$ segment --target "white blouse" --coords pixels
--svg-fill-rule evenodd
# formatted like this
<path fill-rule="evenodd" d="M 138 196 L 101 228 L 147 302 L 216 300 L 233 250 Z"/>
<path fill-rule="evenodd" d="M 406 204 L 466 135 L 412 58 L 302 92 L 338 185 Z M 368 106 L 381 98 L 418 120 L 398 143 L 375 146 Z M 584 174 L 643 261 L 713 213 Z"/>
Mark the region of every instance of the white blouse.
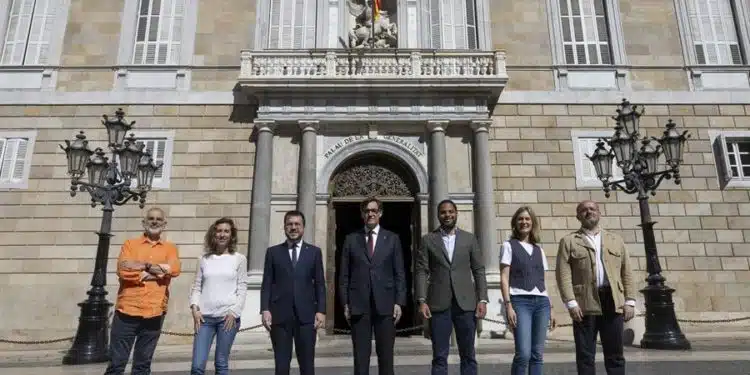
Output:
<path fill-rule="evenodd" d="M 240 317 L 244 308 L 247 291 L 248 278 L 247 269 L 247 259 L 243 254 L 236 252 L 232 254 L 227 253 L 220 255 L 212 254 L 207 257 L 202 255 L 199 260 L 199 264 L 191 290 L 190 299 L 190 305 L 197 305 L 204 316 L 222 317 L 231 312 L 236 317 Z"/>

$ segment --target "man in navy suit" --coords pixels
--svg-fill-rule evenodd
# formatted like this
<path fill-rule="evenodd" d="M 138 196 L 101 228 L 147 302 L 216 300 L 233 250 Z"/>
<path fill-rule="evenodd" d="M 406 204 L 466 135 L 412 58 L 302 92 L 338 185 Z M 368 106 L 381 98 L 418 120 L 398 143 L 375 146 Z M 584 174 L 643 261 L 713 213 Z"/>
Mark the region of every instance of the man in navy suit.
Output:
<path fill-rule="evenodd" d="M 383 212 L 381 202 L 375 198 L 369 198 L 362 202 L 360 208 L 365 224 L 364 228 L 348 235 L 345 239 L 341 255 L 339 287 L 339 293 L 345 308 L 345 315 L 352 329 L 352 337 L 354 353 L 354 375 L 369 375 L 372 333 L 374 328 L 379 375 L 394 375 L 394 358 L 395 325 L 401 317 L 401 306 L 406 305 L 406 289 L 405 274 L 401 244 L 398 235 L 380 227 L 379 222 Z"/>
<path fill-rule="evenodd" d="M 314 375 L 314 365 L 316 330 L 324 325 L 326 306 L 326 290 L 321 249 L 311 244 L 302 242 L 305 220 L 303 213 L 299 211 L 288 211 L 284 217 L 284 228 L 287 241 L 267 249 L 261 288 L 261 309 L 263 326 L 270 332 L 274 353 L 275 375 L 289 375 L 293 341 L 301 375 Z"/>

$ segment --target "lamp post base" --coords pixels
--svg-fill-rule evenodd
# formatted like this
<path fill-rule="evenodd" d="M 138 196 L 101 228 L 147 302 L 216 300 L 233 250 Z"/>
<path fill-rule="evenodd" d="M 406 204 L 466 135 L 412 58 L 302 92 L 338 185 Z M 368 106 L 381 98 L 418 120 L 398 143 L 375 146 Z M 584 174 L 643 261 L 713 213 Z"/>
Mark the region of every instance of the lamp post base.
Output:
<path fill-rule="evenodd" d="M 645 332 L 639 346 L 645 349 L 678 350 L 691 350 L 691 345 L 685 336 L 681 331 L 676 317 L 672 295 L 675 290 L 662 284 L 651 284 L 640 291 L 645 297 L 646 314 L 645 319 Z"/>
<path fill-rule="evenodd" d="M 64 357 L 63 362 L 64 365 L 71 365 L 100 363 L 109 361 L 108 345 L 109 333 L 109 312 L 112 304 L 103 297 L 93 299 L 91 295 L 89 299 L 79 304 L 81 311 L 77 332 L 73 345 Z"/>

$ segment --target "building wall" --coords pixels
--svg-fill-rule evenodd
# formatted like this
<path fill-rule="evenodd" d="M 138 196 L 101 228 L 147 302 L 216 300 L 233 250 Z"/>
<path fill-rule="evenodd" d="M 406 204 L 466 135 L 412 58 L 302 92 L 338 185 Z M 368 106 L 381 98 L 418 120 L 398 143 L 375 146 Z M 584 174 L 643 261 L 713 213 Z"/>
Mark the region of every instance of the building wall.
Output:
<path fill-rule="evenodd" d="M 76 303 L 85 299 L 94 265 L 97 237 L 94 233 L 100 228 L 101 208 L 90 208 L 88 193 L 82 193 L 70 198 L 65 154 L 57 146 L 84 129 L 92 147 L 102 147 L 107 133 L 100 122 L 102 113 L 112 114 L 115 106 L 82 106 L 0 107 L 0 130 L 37 130 L 29 188 L 0 191 L 0 266 L 0 298 L 3 302 L 3 320 L 0 324 L 0 337 L 63 337 L 75 331 L 78 313 Z M 183 274 L 173 281 L 169 308 L 172 312 L 165 326 L 168 330 L 189 331 L 188 301 L 189 288 L 202 247 L 203 237 L 212 221 L 225 215 L 234 218 L 239 229 L 239 249 L 247 251 L 254 145 L 249 140 L 252 129 L 245 125 L 228 122 L 231 106 L 124 106 L 128 120 L 136 120 L 135 131 L 156 130 L 174 130 L 174 150 L 170 187 L 149 193 L 146 207 L 158 206 L 165 209 L 168 219 L 166 237 L 179 246 Z M 140 234 L 143 213 L 134 202 L 115 209 L 107 291 L 112 302 L 116 299 L 117 279 L 113 272 L 122 241 Z"/>
<path fill-rule="evenodd" d="M 166 330 L 190 331 L 187 296 L 204 233 L 211 221 L 221 216 L 234 217 L 240 226 L 240 248 L 246 251 L 255 145 L 250 142 L 251 125 L 230 120 L 241 49 L 252 48 L 256 32 L 256 2 L 239 0 L 199 1 L 187 92 L 156 90 L 124 94 L 113 92 L 125 0 L 71 0 L 55 92 L 0 92 L 0 131 L 37 131 L 28 188 L 0 190 L 0 301 L 4 318 L 0 323 L 0 338 L 47 338 L 71 335 L 77 324 L 77 302 L 84 299 L 91 273 L 101 212 L 88 206 L 86 194 L 69 197 L 64 154 L 57 145 L 84 129 L 94 145 L 102 145 L 105 135 L 99 117 L 122 106 L 131 120 L 137 120 L 136 129 L 174 131 L 174 156 L 170 188 L 150 193 L 147 205 L 165 207 L 169 218 L 168 237 L 180 246 L 184 274 L 174 282 Z M 574 206 L 582 198 L 602 201 L 605 227 L 623 234 L 636 261 L 639 280 L 646 278 L 636 198 L 616 193 L 607 200 L 599 188 L 581 189 L 576 187 L 572 130 L 611 130 L 615 105 L 622 96 L 652 98 L 671 90 L 670 98 L 648 106 L 642 127 L 656 136 L 669 117 L 693 134 L 686 156 L 681 188 L 667 180 L 652 201 L 658 245 L 669 286 L 677 288 L 675 298 L 680 314 L 716 313 L 723 314 L 749 310 L 750 250 L 744 240 L 750 233 L 750 200 L 747 189 L 719 189 L 709 130 L 738 130 L 750 128 L 750 105 L 728 105 L 726 92 L 691 92 L 673 0 L 619 1 L 629 87 L 617 92 L 564 92 L 557 87 L 556 65 L 551 52 L 548 0 L 491 0 L 492 47 L 506 51 L 510 81 L 493 115 L 492 145 L 496 194 L 498 242 L 507 238 L 510 214 L 521 204 L 530 204 L 542 216 L 544 246 L 552 262 L 560 236 L 577 228 Z M 114 260 L 124 239 L 139 234 L 142 211 L 132 204 L 116 209 L 109 270 L 114 270 Z M 465 140 L 455 136 L 447 141 L 452 150 L 460 148 L 460 155 L 449 159 L 451 193 L 469 193 L 471 188 Z M 294 204 L 287 202 L 274 206 L 271 228 L 274 242 L 280 237 L 280 214 Z M 317 202 L 318 243 L 326 242 L 325 202 Z M 296 193 L 296 172 L 275 169 L 284 180 L 283 193 Z M 275 154 L 275 162 L 296 165 L 296 143 L 281 144 L 290 154 Z M 115 299 L 116 279 L 111 272 L 108 277 L 110 300 Z M 470 207 L 462 207 L 461 222 L 471 228 Z M 20 98 L 38 98 L 67 105 L 43 105 Z M 550 290 L 557 294 L 550 272 Z"/>
<path fill-rule="evenodd" d="M 750 233 L 750 196 L 746 189 L 719 189 L 714 156 L 708 131 L 748 128 L 750 124 L 750 105 L 647 105 L 648 116 L 641 117 L 642 129 L 646 136 L 660 136 L 667 119 L 672 118 L 681 129 L 689 130 L 693 137 L 688 142 L 681 169 L 682 185 L 677 187 L 672 180 L 664 180 L 656 195 L 650 199 L 650 209 L 655 225 L 655 234 L 662 267 L 669 286 L 678 289 L 674 297 L 678 311 L 687 313 L 716 312 L 745 312 L 750 308 L 750 291 L 747 287 L 750 277 L 748 262 L 750 250 L 745 242 Z M 571 138 L 571 131 L 592 130 L 612 131 L 613 105 L 509 105 L 499 105 L 493 118 L 494 170 L 499 236 L 500 240 L 508 238 L 510 226 L 509 219 L 520 205 L 530 205 L 541 218 L 543 246 L 553 269 L 558 240 L 580 226 L 575 216 L 575 205 L 584 198 L 600 202 L 602 226 L 623 236 L 631 256 L 639 288 L 645 285 L 646 267 L 638 204 L 636 197 L 619 191 L 606 198 L 601 188 L 577 189 Z M 562 304 L 558 297 L 552 301 L 561 308 Z M 551 272 L 548 281 L 554 285 L 554 277 Z M 557 296 L 557 289 L 551 286 L 551 291 Z"/>

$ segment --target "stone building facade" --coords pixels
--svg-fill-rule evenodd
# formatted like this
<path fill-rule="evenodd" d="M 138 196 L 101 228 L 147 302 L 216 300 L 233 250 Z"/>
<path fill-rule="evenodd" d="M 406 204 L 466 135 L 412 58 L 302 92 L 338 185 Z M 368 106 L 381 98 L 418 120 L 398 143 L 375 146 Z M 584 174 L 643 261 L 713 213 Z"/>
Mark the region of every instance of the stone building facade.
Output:
<path fill-rule="evenodd" d="M 420 236 L 435 226 L 433 204 L 446 196 L 459 203 L 459 225 L 478 234 L 485 253 L 491 289 L 490 319 L 498 316 L 498 244 L 508 236 L 510 215 L 520 205 L 531 205 L 542 218 L 543 245 L 552 261 L 559 238 L 578 227 L 573 209 L 582 198 L 601 201 L 604 226 L 621 234 L 628 244 L 641 281 L 646 274 L 636 197 L 616 192 L 606 199 L 584 154 L 591 152 L 596 138 L 612 136 L 614 110 L 622 98 L 647 106 L 641 125 L 647 136 L 658 136 L 669 118 L 692 134 L 684 158 L 681 187 L 667 180 L 651 200 L 659 252 L 668 284 L 677 289 L 675 297 L 679 317 L 729 317 L 750 309 L 750 247 L 745 240 L 750 234 L 750 76 L 750 4 L 745 0 L 720 0 L 715 9 L 694 0 L 503 0 L 383 0 L 396 32 L 396 50 L 344 50 L 357 24 L 345 0 L 268 1 L 128 0 L 0 0 L 0 34 L 3 45 L 0 69 L 0 289 L 0 338 L 36 339 L 72 335 L 92 271 L 101 212 L 80 195 L 70 198 L 65 156 L 57 145 L 83 129 L 93 144 L 104 146 L 105 134 L 100 118 L 122 107 L 128 120 L 136 120 L 134 131 L 165 164 L 147 201 L 168 211 L 168 238 L 179 245 L 184 274 L 173 282 L 167 330 L 190 331 L 187 296 L 206 228 L 218 217 L 231 216 L 240 224 L 240 248 L 249 255 L 252 280 L 243 326 L 257 325 L 258 290 L 265 247 L 283 241 L 282 215 L 297 206 L 308 215 L 308 238 L 327 250 L 326 269 L 330 286 L 336 277 L 337 240 L 358 225 L 355 201 L 376 192 L 386 200 L 384 224 L 399 233 L 407 249 L 414 249 Z M 135 204 L 116 209 L 108 279 L 111 300 L 116 290 L 114 262 L 123 239 L 139 234 L 141 211 Z M 341 325 L 334 288 L 329 286 L 329 329 Z M 697 21 L 721 19 L 722 31 Z M 421 323 L 411 314 L 403 327 Z M 558 313 L 563 312 L 560 298 L 552 298 Z"/>

